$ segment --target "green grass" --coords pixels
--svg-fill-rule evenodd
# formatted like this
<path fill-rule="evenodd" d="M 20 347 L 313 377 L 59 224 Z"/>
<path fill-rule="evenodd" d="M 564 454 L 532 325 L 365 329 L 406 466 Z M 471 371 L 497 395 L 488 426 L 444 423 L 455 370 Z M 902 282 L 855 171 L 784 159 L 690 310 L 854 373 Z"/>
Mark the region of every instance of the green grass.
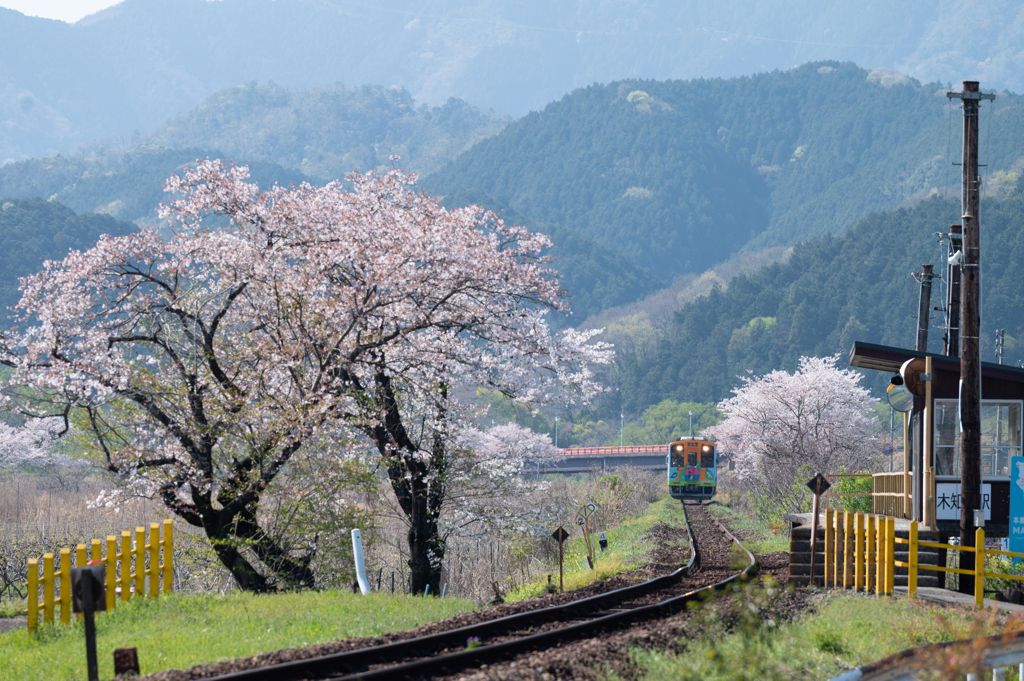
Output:
<path fill-rule="evenodd" d="M 222 596 L 170 595 L 153 600 L 142 599 L 118 606 L 114 612 L 97 614 L 97 647 L 101 679 L 113 678 L 112 650 L 119 647 L 137 647 L 142 674 L 247 656 L 269 651 L 403 630 L 474 609 L 468 600 L 413 597 L 376 592 L 365 596 L 345 592 L 329 591 L 267 595 L 237 594 Z M 0 667 L 3 677 L 22 680 L 41 679 L 86 679 L 84 636 L 82 624 L 58 625 L 41 628 L 38 636 L 31 636 L 23 629 L 0 634 Z"/>
<path fill-rule="evenodd" d="M 817 613 L 780 625 L 763 612 L 750 614 L 765 592 L 755 587 L 749 587 L 728 605 L 709 608 L 705 622 L 697 623 L 703 636 L 678 655 L 634 649 L 631 656 L 641 671 L 638 676 L 646 681 L 687 680 L 730 681 L 744 679 L 826 679 L 909 648 L 935 643 L 990 635 L 996 631 L 994 622 L 985 614 L 966 609 L 945 609 L 933 607 L 924 601 L 845 595 L 833 596 Z M 725 634 L 716 623 L 728 619 L 738 623 L 732 633 Z"/>
<path fill-rule="evenodd" d="M 646 535 L 651 528 L 661 523 L 674 527 L 682 527 L 685 521 L 679 501 L 664 499 L 650 505 L 643 515 L 625 520 L 618 526 L 606 532 L 609 546 L 606 551 L 600 551 L 594 537 L 596 563 L 594 571 L 587 568 L 584 557 L 586 553 L 581 533 L 577 531 L 575 539 L 566 542 L 564 562 L 564 585 L 566 591 L 571 591 L 644 565 L 653 546 Z M 508 601 L 522 600 L 543 593 L 547 583 L 545 577 L 524 585 L 507 596 Z M 556 563 L 551 569 L 553 583 L 557 585 L 558 567 Z"/>
<path fill-rule="evenodd" d="M 709 511 L 721 522 L 731 529 L 743 530 L 754 533 L 757 537 L 756 539 L 747 538 L 741 541 L 752 553 L 769 553 L 781 551 L 789 551 L 789 539 L 781 532 L 781 528 L 773 528 L 769 525 L 755 516 L 746 515 L 718 502 L 712 502 L 709 506 Z"/>
<path fill-rule="evenodd" d="M 0 601 L 0 618 L 6 618 L 18 616 L 25 616 L 27 612 L 27 599 L 21 599 L 19 600 L 14 600 Z"/>

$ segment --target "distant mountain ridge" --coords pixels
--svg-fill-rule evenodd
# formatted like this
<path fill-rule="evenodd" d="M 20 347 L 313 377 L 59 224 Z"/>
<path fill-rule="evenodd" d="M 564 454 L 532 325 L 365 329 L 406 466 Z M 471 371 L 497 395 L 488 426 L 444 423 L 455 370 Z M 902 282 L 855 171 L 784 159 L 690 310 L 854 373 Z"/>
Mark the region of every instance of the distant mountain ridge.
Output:
<path fill-rule="evenodd" d="M 290 90 L 337 84 L 373 83 L 406 90 L 419 102 L 437 106 L 454 97 L 518 117 L 580 87 L 615 80 L 726 77 L 791 68 L 806 61 L 835 60 L 899 70 L 923 82 L 979 79 L 985 87 L 1024 90 L 1024 6 L 999 0 L 908 0 L 898 3 L 865 3 L 858 0 L 791 0 L 783 4 L 750 0 L 614 1 L 525 3 L 507 0 L 474 3 L 452 0 L 380 0 L 370 4 L 339 0 L 128 0 L 71 25 L 0 10 L 0 163 L 54 153 L 102 136 L 139 129 L 144 134 L 220 89 L 252 81 L 273 81 Z"/>
<path fill-rule="evenodd" d="M 849 63 L 817 62 L 786 71 L 724 80 L 628 81 L 582 88 L 510 124 L 500 134 L 484 140 L 423 181 L 427 188 L 441 194 L 470 188 L 507 201 L 512 208 L 535 220 L 572 228 L 668 281 L 682 274 L 699 273 L 741 251 L 792 244 L 828 234 L 842 234 L 871 212 L 911 205 L 932 194 L 958 195 L 959 171 L 950 164 L 958 158 L 960 111 L 947 100 L 945 85 L 921 83 Z M 1012 185 L 1024 167 L 1024 97 L 1001 92 L 993 105 L 983 108 L 984 138 L 994 141 L 983 148 L 986 193 L 997 193 Z"/>

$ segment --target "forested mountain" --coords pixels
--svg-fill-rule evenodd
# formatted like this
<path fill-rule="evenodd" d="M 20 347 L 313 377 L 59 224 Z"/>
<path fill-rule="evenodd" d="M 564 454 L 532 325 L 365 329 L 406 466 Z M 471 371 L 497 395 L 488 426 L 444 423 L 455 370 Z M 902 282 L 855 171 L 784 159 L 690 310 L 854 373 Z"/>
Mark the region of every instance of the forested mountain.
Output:
<path fill-rule="evenodd" d="M 83 250 L 93 246 L 101 235 L 129 233 L 135 230 L 135 226 L 104 215 L 77 215 L 70 209 L 58 203 L 35 199 L 0 199 L 0 327 L 6 328 L 10 325 L 9 310 L 20 298 L 18 278 L 41 270 L 45 259 L 62 259 L 71 250 Z"/>
<path fill-rule="evenodd" d="M 923 81 L 980 79 L 984 87 L 1024 89 L 1024 7 L 1004 0 L 907 0 L 897 3 L 867 3 L 857 0 L 791 0 L 783 4 L 750 0 L 614 1 L 526 3 L 508 0 L 473 3 L 457 0 L 384 0 L 356 3 L 333 0 L 129 0 L 70 25 L 0 9 L 0 156 L 0 162 L 50 154 L 104 135 L 139 129 L 144 132 L 195 106 L 216 90 L 252 81 L 273 81 L 291 90 L 341 83 L 406 88 L 417 101 L 440 106 L 452 96 L 519 117 L 578 87 L 619 79 L 725 77 L 790 68 L 806 61 L 831 59 L 900 70 Z"/>
<path fill-rule="evenodd" d="M 104 213 L 125 221 L 155 220 L 157 206 L 168 199 L 162 188 L 167 178 L 198 159 L 227 157 L 222 153 L 205 149 L 167 149 L 151 146 L 140 146 L 122 155 L 108 150 L 85 155 L 47 157 L 10 164 L 0 168 L 0 197 L 38 197 L 58 201 L 77 212 Z M 238 162 L 249 166 L 251 179 L 266 187 L 276 183 L 287 185 L 309 179 L 300 172 L 267 162 L 257 161 L 248 162 L 240 158 Z"/>
<path fill-rule="evenodd" d="M 935 234 L 959 220 L 960 202 L 933 197 L 912 208 L 873 214 L 841 237 L 828 236 L 797 244 L 787 262 L 768 266 L 752 276 L 740 276 L 680 309 L 656 351 L 642 358 L 619 351 L 619 392 L 626 413 L 637 413 L 667 397 L 679 400 L 708 401 L 723 399 L 748 371 L 758 375 L 780 368 L 794 369 L 801 354 L 820 356 L 850 352 L 854 339 L 902 347 L 914 347 L 918 287 L 911 274 L 919 271 L 922 263 L 935 263 L 937 272 L 946 272 Z M 1024 358 L 1024 292 L 1019 283 L 1024 262 L 1024 183 L 1022 179 L 1006 198 L 984 200 L 982 212 L 982 359 L 994 362 L 994 331 L 1006 328 L 1006 363 L 1015 364 Z M 931 320 L 930 351 L 942 352 L 942 316 L 937 311 Z M 943 305 L 945 284 L 937 282 L 933 289 L 933 305 Z M 868 385 L 880 390 L 888 378 L 868 371 Z"/>
<path fill-rule="evenodd" d="M 604 247 L 578 232 L 558 225 L 538 224 L 521 215 L 504 203 L 477 191 L 457 191 L 442 198 L 441 202 L 447 209 L 475 205 L 498 214 L 507 222 L 529 227 L 533 231 L 550 235 L 553 245 L 545 255 L 551 258 L 550 266 L 558 271 L 560 285 L 565 291 L 573 310 L 570 317 L 552 314 L 548 321 L 557 327 L 569 325 L 578 326 L 590 317 L 604 310 L 628 303 L 665 286 L 666 282 L 658 279 L 646 269 L 632 264 L 619 254 Z"/>
<path fill-rule="evenodd" d="M 216 92 L 196 108 L 169 121 L 143 139 L 143 143 L 168 148 L 210 147 L 229 157 L 273 162 L 323 180 L 341 179 L 354 169 L 365 170 L 390 166 L 389 157 L 396 154 L 402 167 L 425 175 L 455 157 L 478 140 L 494 134 L 510 121 L 508 117 L 486 112 L 453 97 L 439 107 L 418 106 L 406 90 L 366 86 L 348 88 L 338 84 L 294 93 L 274 84 L 250 83 Z"/>
<path fill-rule="evenodd" d="M 947 166 L 949 148 L 956 152 L 960 122 L 958 109 L 949 105 L 944 84 L 920 84 L 893 74 L 832 62 L 808 64 L 789 71 L 726 80 L 630 81 L 581 89 L 509 125 L 501 134 L 481 142 L 424 182 L 429 188 L 443 194 L 461 188 L 473 188 L 506 200 L 513 208 L 534 219 L 573 228 L 664 278 L 703 270 L 742 249 L 782 245 L 829 233 L 843 233 L 869 212 L 917 201 L 931 193 L 958 192 L 958 170 Z M 1024 98 L 1003 93 L 984 113 L 985 137 L 999 142 L 984 149 L 992 191 L 1014 177 L 1024 156 Z"/>

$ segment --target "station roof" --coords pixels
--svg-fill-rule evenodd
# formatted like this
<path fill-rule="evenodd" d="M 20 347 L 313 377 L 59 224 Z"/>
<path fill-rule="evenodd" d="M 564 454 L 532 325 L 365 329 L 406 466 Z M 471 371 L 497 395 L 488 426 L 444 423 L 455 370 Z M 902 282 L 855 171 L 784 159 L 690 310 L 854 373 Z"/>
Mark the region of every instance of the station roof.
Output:
<path fill-rule="evenodd" d="M 894 374 L 899 372 L 900 367 L 909 359 L 931 357 L 934 368 L 959 374 L 960 368 L 960 361 L 958 357 L 952 357 L 935 353 L 930 353 L 863 342 L 855 341 L 850 354 L 850 365 L 859 368 L 886 372 Z M 986 378 L 995 378 L 1024 383 L 1024 368 L 989 362 L 981 362 L 982 376 Z"/>

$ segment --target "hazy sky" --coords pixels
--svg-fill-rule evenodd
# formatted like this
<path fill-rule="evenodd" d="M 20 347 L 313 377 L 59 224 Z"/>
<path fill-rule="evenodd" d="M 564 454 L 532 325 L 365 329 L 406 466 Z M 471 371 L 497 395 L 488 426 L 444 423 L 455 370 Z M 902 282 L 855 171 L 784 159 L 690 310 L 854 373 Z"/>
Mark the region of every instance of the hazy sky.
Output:
<path fill-rule="evenodd" d="M 60 20 L 70 23 L 74 23 L 83 17 L 118 3 L 122 0 L 0 0 L 0 7 L 12 9 L 28 15 Z"/>

